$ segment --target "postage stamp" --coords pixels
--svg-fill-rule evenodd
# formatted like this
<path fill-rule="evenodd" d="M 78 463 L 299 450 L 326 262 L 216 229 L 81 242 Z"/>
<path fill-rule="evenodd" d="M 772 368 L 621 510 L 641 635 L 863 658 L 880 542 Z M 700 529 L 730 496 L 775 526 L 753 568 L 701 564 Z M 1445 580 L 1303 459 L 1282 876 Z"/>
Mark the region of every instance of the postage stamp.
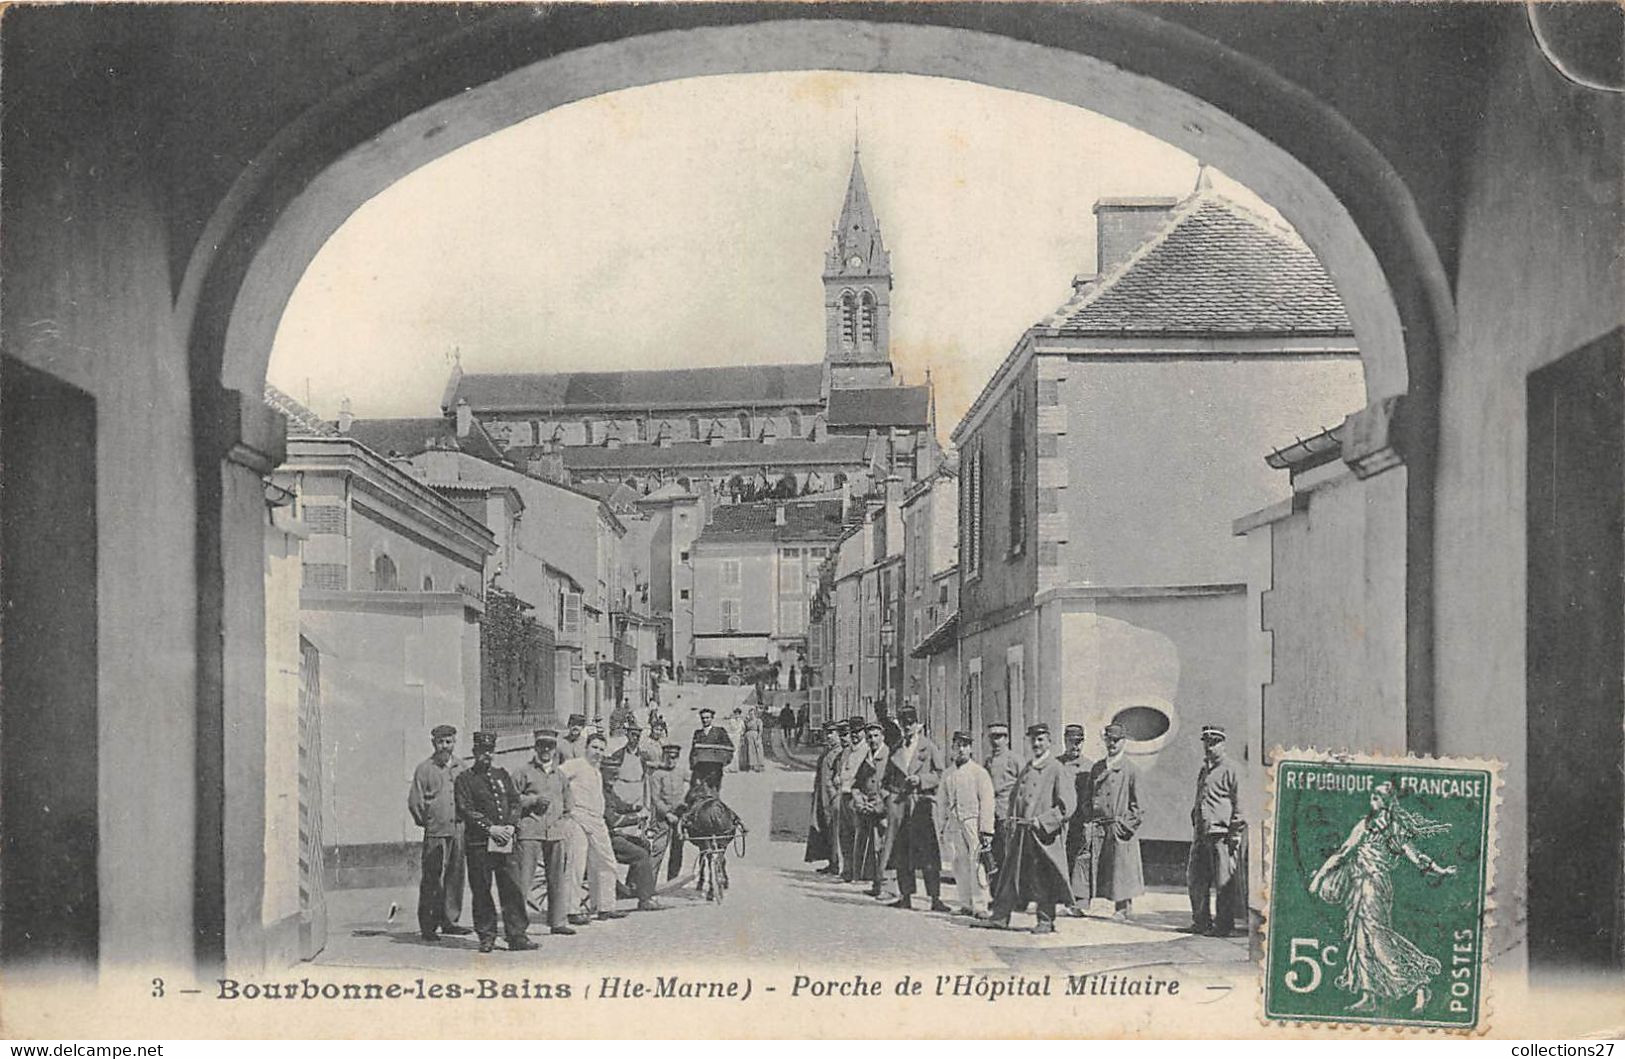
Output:
<path fill-rule="evenodd" d="M 1474 1032 L 1485 1029 L 1485 947 L 1491 909 L 1487 891 L 1492 878 L 1499 765 L 1492 761 L 1347 756 L 1294 750 L 1276 752 L 1270 774 L 1272 799 L 1266 850 L 1267 916 L 1263 987 L 1265 1019 L 1287 1023 L 1386 1025 Z"/>

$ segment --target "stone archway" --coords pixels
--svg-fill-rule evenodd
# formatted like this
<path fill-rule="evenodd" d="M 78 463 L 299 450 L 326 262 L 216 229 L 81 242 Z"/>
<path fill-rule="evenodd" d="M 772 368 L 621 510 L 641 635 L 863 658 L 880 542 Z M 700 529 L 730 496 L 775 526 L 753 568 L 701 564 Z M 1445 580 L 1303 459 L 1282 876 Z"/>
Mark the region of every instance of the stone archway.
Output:
<path fill-rule="evenodd" d="M 198 690 L 196 921 L 200 965 L 252 959 L 263 820 L 258 807 L 227 802 L 224 777 L 262 769 L 264 746 L 255 724 L 230 723 L 263 710 L 263 628 L 249 616 L 264 612 L 258 562 L 261 475 L 277 463 L 280 424 L 258 401 L 275 331 L 294 287 L 321 246 L 362 203 L 415 169 L 471 141 L 564 103 L 620 89 L 707 74 L 829 69 L 948 77 L 1048 97 L 1122 120 L 1216 165 L 1270 201 L 1301 233 L 1336 278 L 1364 355 L 1369 408 L 1355 417 L 1346 456 L 1357 471 L 1373 473 L 1403 460 L 1407 468 L 1407 702 L 1411 750 L 1431 749 L 1432 470 L 1441 348 L 1454 334 L 1451 301 L 1441 265 L 1408 191 L 1392 166 L 1333 109 L 1259 63 L 1201 35 L 1137 9 L 1094 7 L 1031 12 L 847 6 L 810 20 L 806 8 L 700 7 L 614 11 L 502 9 L 465 31 L 359 78 L 287 128 L 243 174 L 215 213 L 189 264 L 177 307 L 186 326 L 197 438 Z"/>

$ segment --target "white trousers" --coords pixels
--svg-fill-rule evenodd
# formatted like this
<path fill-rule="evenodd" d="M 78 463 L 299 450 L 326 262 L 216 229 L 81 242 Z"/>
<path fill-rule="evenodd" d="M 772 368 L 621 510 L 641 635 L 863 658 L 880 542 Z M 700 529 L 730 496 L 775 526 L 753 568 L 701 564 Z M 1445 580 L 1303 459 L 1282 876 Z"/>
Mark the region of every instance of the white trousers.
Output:
<path fill-rule="evenodd" d="M 565 875 L 578 892 L 585 886 L 586 907 L 589 912 L 609 911 L 615 909 L 617 868 L 609 831 L 603 818 L 571 818 L 572 826 L 565 840 Z"/>
<path fill-rule="evenodd" d="M 959 907 L 969 909 L 978 914 L 988 912 L 990 899 L 987 875 L 980 861 L 980 838 L 976 819 L 948 821 L 948 836 L 952 852 L 952 864 L 958 892 Z"/>

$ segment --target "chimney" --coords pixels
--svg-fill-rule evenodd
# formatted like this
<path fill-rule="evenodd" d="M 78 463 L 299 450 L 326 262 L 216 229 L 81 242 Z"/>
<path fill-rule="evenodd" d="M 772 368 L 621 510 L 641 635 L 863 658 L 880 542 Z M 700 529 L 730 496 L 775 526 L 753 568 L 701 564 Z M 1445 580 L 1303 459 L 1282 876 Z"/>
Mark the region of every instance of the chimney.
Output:
<path fill-rule="evenodd" d="M 471 409 L 466 398 L 459 398 L 456 405 L 456 433 L 459 438 L 468 437 L 471 431 L 473 418 Z"/>
<path fill-rule="evenodd" d="M 1145 243 L 1169 217 L 1180 200 L 1170 197 L 1127 197 L 1100 199 L 1093 208 L 1097 221 L 1097 275 L 1103 275 L 1124 261 Z M 1084 276 L 1074 280 L 1075 290 Z"/>
<path fill-rule="evenodd" d="M 346 397 L 341 400 L 340 410 L 337 422 L 337 427 L 340 434 L 348 434 L 353 424 L 353 416 L 351 400 Z"/>

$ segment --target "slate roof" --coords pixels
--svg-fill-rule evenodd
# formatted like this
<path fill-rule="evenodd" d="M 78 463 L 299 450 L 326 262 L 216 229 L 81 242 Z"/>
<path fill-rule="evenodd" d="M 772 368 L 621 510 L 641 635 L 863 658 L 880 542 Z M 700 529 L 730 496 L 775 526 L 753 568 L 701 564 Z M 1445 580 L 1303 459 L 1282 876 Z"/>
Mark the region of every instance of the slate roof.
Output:
<path fill-rule="evenodd" d="M 730 408 L 766 405 L 819 404 L 822 397 L 822 363 L 732 366 L 642 371 L 554 373 L 463 374 L 446 395 L 449 408 L 460 398 L 467 400 L 475 413 L 502 412 L 621 409 L 630 411 L 672 408 Z"/>
<path fill-rule="evenodd" d="M 380 455 L 387 457 L 410 457 L 431 449 L 455 449 L 479 458 L 498 463 L 508 463 L 501 450 L 489 437 L 477 421 L 467 437 L 457 438 L 454 420 L 448 417 L 421 417 L 417 418 L 354 419 L 347 434 Z"/>
<path fill-rule="evenodd" d="M 825 423 L 831 428 L 851 427 L 876 428 L 900 427 L 923 428 L 928 425 L 930 396 L 928 388 L 922 385 L 847 389 L 831 389 Z"/>
<path fill-rule="evenodd" d="M 323 436 L 335 434 L 336 430 L 305 405 L 270 383 L 266 383 L 264 389 L 264 400 L 267 405 L 282 414 L 288 421 L 287 432 L 289 436 Z"/>
<path fill-rule="evenodd" d="M 1038 325 L 1061 335 L 1102 336 L 1155 334 L 1352 335 L 1352 328 L 1331 279 L 1316 257 L 1294 232 L 1278 226 L 1209 190 L 1192 196 L 1172 212 L 1166 224 L 1128 258 L 1077 295 Z"/>
<path fill-rule="evenodd" d="M 573 471 L 584 471 L 655 468 L 720 467 L 744 465 L 772 466 L 842 464 L 855 464 L 864 460 L 868 439 L 861 437 L 831 437 L 817 442 L 801 439 L 784 439 L 768 444 L 752 440 L 722 442 L 716 446 L 701 442 L 679 442 L 665 447 L 648 444 L 622 445 L 616 448 L 605 446 L 570 446 L 558 450 L 565 467 Z M 524 446 L 508 450 L 515 459 L 524 460 L 532 450 Z"/>
<path fill-rule="evenodd" d="M 713 510 L 711 520 L 698 537 L 696 543 L 831 541 L 839 539 L 846 528 L 842 522 L 842 502 L 838 500 L 760 502 L 720 505 Z M 784 508 L 785 525 L 776 525 L 776 509 Z"/>

